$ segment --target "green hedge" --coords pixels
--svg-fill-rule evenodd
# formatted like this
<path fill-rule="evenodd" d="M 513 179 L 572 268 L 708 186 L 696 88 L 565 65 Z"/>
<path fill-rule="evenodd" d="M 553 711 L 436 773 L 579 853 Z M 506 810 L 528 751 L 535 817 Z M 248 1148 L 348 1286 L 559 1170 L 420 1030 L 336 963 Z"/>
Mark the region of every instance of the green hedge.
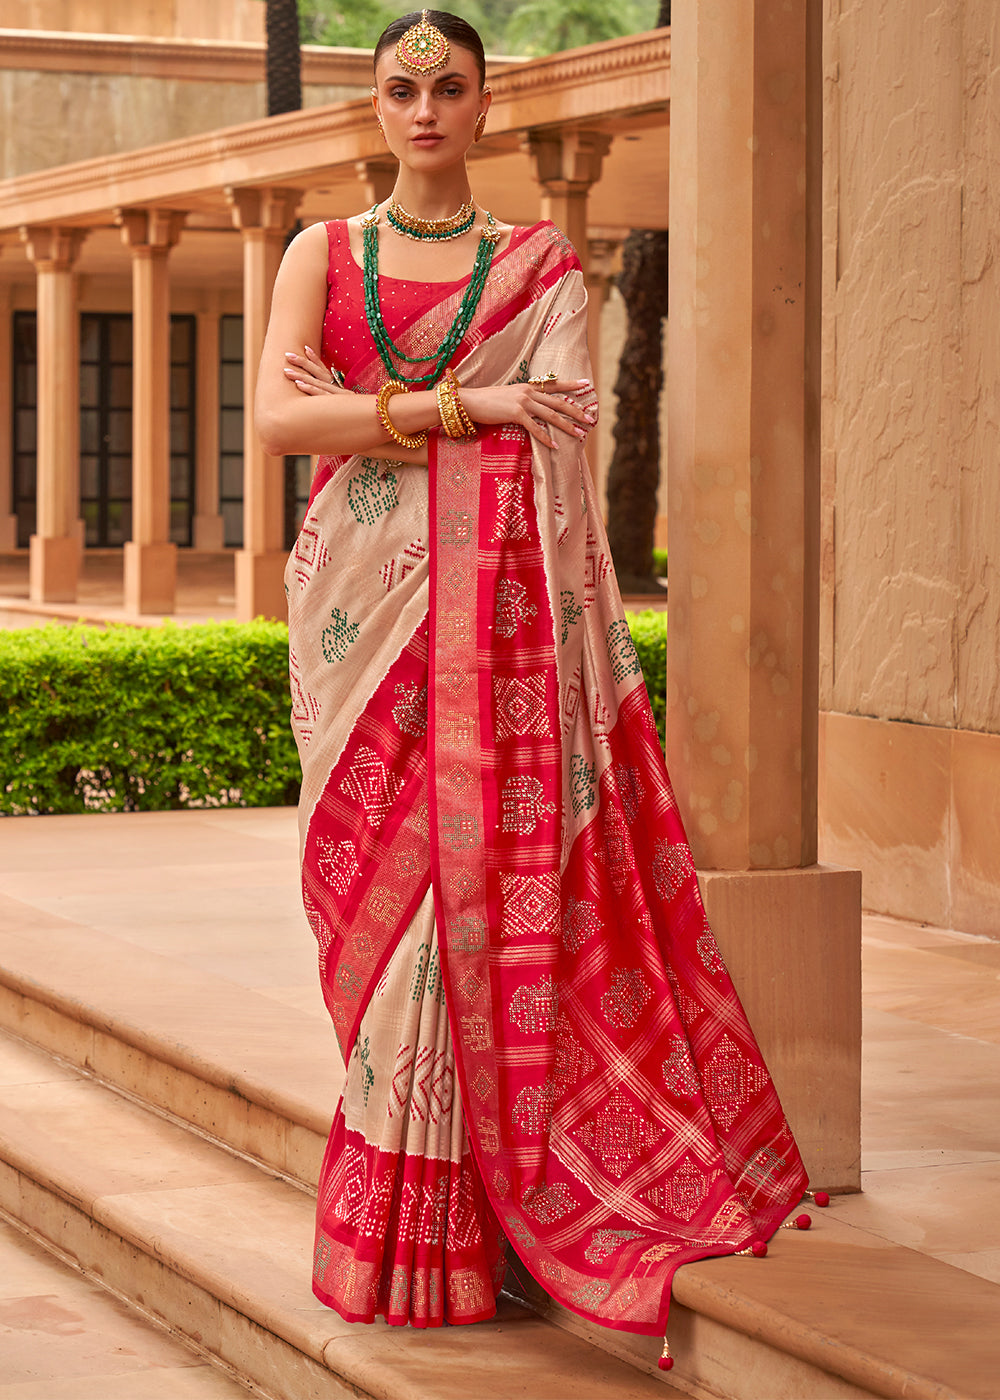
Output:
<path fill-rule="evenodd" d="M 230 805 L 255 806 L 291 803 L 297 799 L 300 770 L 288 720 L 287 627 L 260 621 L 148 628 L 51 625 L 0 633 L 0 811 L 8 814 L 151 810 Z"/>
<path fill-rule="evenodd" d="M 637 651 L 661 744 L 665 744 L 667 612 L 647 609 L 639 613 L 626 613 L 628 624 Z"/>
<path fill-rule="evenodd" d="M 147 628 L 49 625 L 0 633 L 0 815 L 46 814 L 288 804 L 297 801 L 300 771 L 288 717 L 287 626 L 259 621 Z M 666 613 L 649 611 L 627 615 L 662 742 L 665 710 Z"/>

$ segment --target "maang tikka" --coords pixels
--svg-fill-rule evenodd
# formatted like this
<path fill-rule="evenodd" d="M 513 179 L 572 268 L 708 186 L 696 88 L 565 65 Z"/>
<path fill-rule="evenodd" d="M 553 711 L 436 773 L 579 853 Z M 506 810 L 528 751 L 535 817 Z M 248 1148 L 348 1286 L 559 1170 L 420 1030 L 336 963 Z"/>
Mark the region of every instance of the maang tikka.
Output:
<path fill-rule="evenodd" d="M 402 35 L 395 48 L 395 56 L 401 67 L 412 74 L 423 75 L 444 67 L 450 60 L 450 47 L 444 34 L 434 25 L 427 20 L 428 10 L 423 8 L 420 21 L 412 26 Z"/>

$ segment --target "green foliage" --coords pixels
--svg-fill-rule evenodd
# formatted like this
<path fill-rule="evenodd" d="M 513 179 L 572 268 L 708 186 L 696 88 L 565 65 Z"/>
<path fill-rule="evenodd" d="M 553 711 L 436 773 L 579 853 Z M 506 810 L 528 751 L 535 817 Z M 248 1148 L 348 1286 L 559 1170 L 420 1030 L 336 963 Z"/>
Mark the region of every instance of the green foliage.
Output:
<path fill-rule="evenodd" d="M 380 0 L 337 0 L 299 0 L 300 41 L 305 44 L 364 48 L 371 49 L 384 28 L 402 11 L 395 7 L 383 4 Z"/>
<path fill-rule="evenodd" d="M 546 0 L 450 0 L 441 7 L 467 20 L 479 32 L 488 53 L 506 55 L 541 55 L 653 28 L 657 20 L 657 0 L 624 0 L 613 7 L 595 0 L 567 0 L 561 7 Z M 407 10 L 403 7 L 389 5 L 377 0 L 298 0 L 301 41 L 307 44 L 371 48 L 386 25 Z"/>
<path fill-rule="evenodd" d="M 654 572 L 657 577 L 666 578 L 668 571 L 668 553 L 666 549 L 653 548 Z"/>
<path fill-rule="evenodd" d="M 289 724 L 286 626 L 259 621 L 141 629 L 48 626 L 0 633 L 0 812 L 8 814 L 151 810 L 229 805 L 256 806 L 294 803 L 301 773 Z"/>
<path fill-rule="evenodd" d="M 0 633 L 0 814 L 15 815 L 291 804 L 297 801 L 300 771 L 289 722 L 286 626 L 259 621 L 142 629 L 45 626 Z M 660 737 L 664 743 L 667 613 L 648 610 L 627 615 Z"/>
<path fill-rule="evenodd" d="M 636 648 L 661 743 L 665 748 L 666 674 L 667 612 L 647 609 L 639 613 L 627 613 L 626 617 L 631 635 Z"/>

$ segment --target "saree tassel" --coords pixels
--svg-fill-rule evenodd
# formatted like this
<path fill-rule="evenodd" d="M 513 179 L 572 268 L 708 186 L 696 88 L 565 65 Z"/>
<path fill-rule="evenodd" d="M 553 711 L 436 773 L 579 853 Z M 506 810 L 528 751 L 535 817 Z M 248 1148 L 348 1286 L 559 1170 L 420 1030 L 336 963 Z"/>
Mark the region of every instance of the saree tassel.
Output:
<path fill-rule="evenodd" d="M 812 1222 L 811 1217 L 807 1214 L 803 1213 L 783 1222 L 780 1228 L 789 1229 L 807 1230 L 811 1228 Z"/>
<path fill-rule="evenodd" d="M 805 1192 L 806 1196 L 811 1198 L 816 1206 L 822 1208 L 828 1207 L 830 1203 L 830 1196 L 828 1192 L 820 1190 L 818 1191 L 809 1191 Z"/>
<path fill-rule="evenodd" d="M 658 1368 L 664 1371 L 668 1371 L 672 1369 L 674 1365 L 674 1359 L 670 1353 L 667 1337 L 665 1335 L 663 1347 L 658 1363 Z"/>
<path fill-rule="evenodd" d="M 758 1258 L 765 1258 L 768 1252 L 768 1244 L 762 1240 L 755 1240 L 750 1246 L 734 1252 L 739 1256 L 752 1256 Z"/>

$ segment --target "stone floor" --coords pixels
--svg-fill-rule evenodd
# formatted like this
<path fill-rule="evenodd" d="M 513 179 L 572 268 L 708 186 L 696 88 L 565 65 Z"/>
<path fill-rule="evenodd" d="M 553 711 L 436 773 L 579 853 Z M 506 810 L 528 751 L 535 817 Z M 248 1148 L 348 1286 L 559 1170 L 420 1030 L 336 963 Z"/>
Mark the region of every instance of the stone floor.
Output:
<path fill-rule="evenodd" d="M 122 550 L 87 550 L 85 551 L 77 604 L 32 604 L 29 600 L 28 558 L 26 552 L 0 554 L 0 627 L 23 627 L 51 621 L 72 622 L 79 618 L 87 622 L 124 621 L 134 624 L 156 625 L 164 619 L 158 615 L 139 618 L 123 609 Z M 234 559 L 233 552 L 212 553 L 184 549 L 178 551 L 177 599 L 173 620 L 182 624 L 232 617 L 235 605 Z M 626 598 L 630 610 L 666 609 L 666 588 L 660 594 Z"/>
<path fill-rule="evenodd" d="M 307 1018 L 309 1055 L 299 1055 L 295 1047 L 248 1043 L 245 1024 L 221 1014 L 209 1033 L 235 1065 L 251 1067 L 259 1054 L 286 1055 L 289 1075 L 333 1106 L 341 1068 L 316 983 L 312 939 L 298 904 L 295 813 L 288 808 L 10 820 L 0 825 L 0 906 L 38 929 L 75 927 L 95 938 L 123 940 L 139 961 L 148 955 L 190 973 L 223 980 L 250 1005 Z M 1000 1282 L 1000 1216 L 995 1207 L 1000 1181 L 1000 942 L 869 916 L 865 921 L 863 1195 L 839 1199 L 817 1218 L 911 1248 L 985 1280 Z M 235 1396 L 243 1392 L 231 1381 L 13 1231 L 4 1227 L 0 1242 L 0 1400 L 179 1400 Z M 316 1064 L 316 1045 L 328 1046 L 327 1060 Z"/>
<path fill-rule="evenodd" d="M 154 625 L 164 620 L 158 615 L 140 618 L 126 612 L 123 605 L 123 555 L 121 549 L 85 550 L 76 603 L 36 605 L 29 602 L 28 556 L 26 552 L 0 554 L 0 627 L 23 627 L 51 621 L 72 622 L 79 619 L 89 622 L 124 621 Z M 195 622 L 232 617 L 235 604 L 234 565 L 232 552 L 212 553 L 182 549 L 178 554 L 178 579 L 175 622 Z"/>

